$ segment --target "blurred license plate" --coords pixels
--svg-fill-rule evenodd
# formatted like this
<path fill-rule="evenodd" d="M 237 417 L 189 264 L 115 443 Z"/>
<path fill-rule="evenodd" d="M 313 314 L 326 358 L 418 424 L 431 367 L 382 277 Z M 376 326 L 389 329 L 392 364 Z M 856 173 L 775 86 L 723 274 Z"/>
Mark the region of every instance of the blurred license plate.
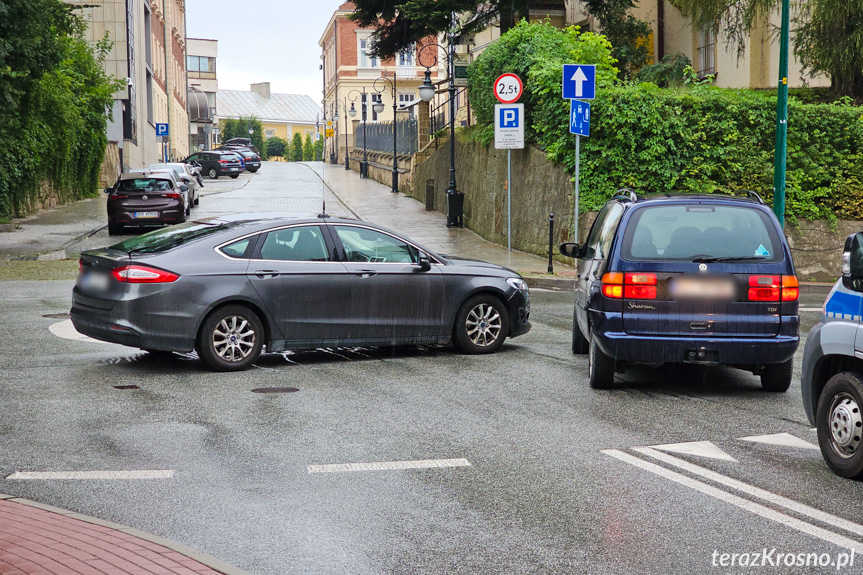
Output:
<path fill-rule="evenodd" d="M 134 212 L 133 217 L 137 219 L 146 218 L 158 218 L 159 213 L 155 211 L 148 211 L 144 212 Z"/>
<path fill-rule="evenodd" d="M 734 298 L 735 294 L 735 290 L 733 280 L 726 278 L 701 278 L 679 277 L 671 280 L 669 287 L 669 291 L 672 298 L 676 300 L 689 299 L 698 299 L 729 300 Z"/>
<path fill-rule="evenodd" d="M 79 280 L 79 285 L 83 288 L 96 291 L 103 291 L 108 288 L 110 280 L 107 274 L 89 272 L 82 275 Z"/>

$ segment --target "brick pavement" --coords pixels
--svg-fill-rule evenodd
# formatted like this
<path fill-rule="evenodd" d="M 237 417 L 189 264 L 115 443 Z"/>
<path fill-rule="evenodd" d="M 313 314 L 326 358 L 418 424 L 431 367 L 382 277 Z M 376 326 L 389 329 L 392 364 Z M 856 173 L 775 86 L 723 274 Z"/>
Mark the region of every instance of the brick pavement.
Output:
<path fill-rule="evenodd" d="M 62 510 L 17 499 L 1 499 L 0 504 L 0 575 L 198 575 L 241 574 L 241 571 L 226 565 L 216 569 L 177 551 L 181 546 L 162 540 L 171 547 L 153 541 L 161 538 L 146 535 L 133 529 L 96 520 Z M 212 558 L 210 565 L 222 563 Z M 205 556 L 195 553 L 200 559 Z"/>

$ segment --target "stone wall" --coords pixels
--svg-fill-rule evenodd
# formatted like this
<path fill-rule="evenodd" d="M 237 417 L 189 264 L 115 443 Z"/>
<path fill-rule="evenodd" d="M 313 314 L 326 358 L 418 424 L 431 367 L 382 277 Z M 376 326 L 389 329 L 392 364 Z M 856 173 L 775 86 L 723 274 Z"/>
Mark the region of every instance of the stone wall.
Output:
<path fill-rule="evenodd" d="M 392 186 L 392 154 L 368 151 L 369 170 L 368 174 L 371 179 L 387 186 Z M 413 189 L 412 155 L 398 155 L 399 181 L 399 192 L 412 196 Z M 354 148 L 351 152 L 350 159 L 350 166 L 353 171 L 359 172 L 361 162 L 363 158 L 363 150 Z"/>
<path fill-rule="evenodd" d="M 545 153 L 530 145 L 525 150 L 512 150 L 512 245 L 515 249 L 539 255 L 547 255 L 550 212 L 555 214 L 555 244 L 571 240 L 574 186 L 570 175 L 547 160 Z M 489 240 L 505 246 L 507 225 L 506 152 L 474 142 L 464 143 L 456 141 L 456 188 L 465 194 L 465 226 Z M 841 273 L 841 253 L 846 235 L 863 230 L 863 222 L 839 220 L 833 229 L 829 222 L 801 220 L 786 222 L 786 231 L 798 276 L 804 281 L 831 281 Z M 426 204 L 426 179 L 434 179 L 434 209 L 443 213 L 447 211 L 445 192 L 449 182 L 449 148 L 447 139 L 441 138 L 436 149 L 432 145 L 427 159 L 414 168 L 413 197 Z M 596 213 L 582 213 L 579 219 L 579 236 L 583 242 Z"/>

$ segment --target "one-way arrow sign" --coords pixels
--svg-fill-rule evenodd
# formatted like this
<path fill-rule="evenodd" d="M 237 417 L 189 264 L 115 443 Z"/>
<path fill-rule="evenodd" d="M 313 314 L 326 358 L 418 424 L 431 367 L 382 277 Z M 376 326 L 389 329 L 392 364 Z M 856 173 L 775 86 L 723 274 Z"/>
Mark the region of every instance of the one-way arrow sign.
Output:
<path fill-rule="evenodd" d="M 563 66 L 563 98 L 572 100 L 575 99 L 582 99 L 587 100 L 595 98 L 595 82 L 596 74 L 595 65 L 573 64 L 568 64 Z"/>

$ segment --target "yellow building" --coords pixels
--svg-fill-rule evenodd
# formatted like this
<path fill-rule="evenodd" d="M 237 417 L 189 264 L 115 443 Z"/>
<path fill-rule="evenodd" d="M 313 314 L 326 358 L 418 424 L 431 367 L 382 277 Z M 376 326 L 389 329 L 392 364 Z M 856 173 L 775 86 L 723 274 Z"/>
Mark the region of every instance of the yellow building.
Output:
<path fill-rule="evenodd" d="M 217 115 L 220 120 L 255 117 L 263 124 L 264 138 L 279 137 L 290 141 L 297 132 L 305 140 L 308 134 L 314 139 L 321 120 L 321 110 L 311 97 L 302 95 L 271 93 L 269 82 L 252 84 L 250 91 L 226 90 L 219 90 L 217 96 Z"/>

